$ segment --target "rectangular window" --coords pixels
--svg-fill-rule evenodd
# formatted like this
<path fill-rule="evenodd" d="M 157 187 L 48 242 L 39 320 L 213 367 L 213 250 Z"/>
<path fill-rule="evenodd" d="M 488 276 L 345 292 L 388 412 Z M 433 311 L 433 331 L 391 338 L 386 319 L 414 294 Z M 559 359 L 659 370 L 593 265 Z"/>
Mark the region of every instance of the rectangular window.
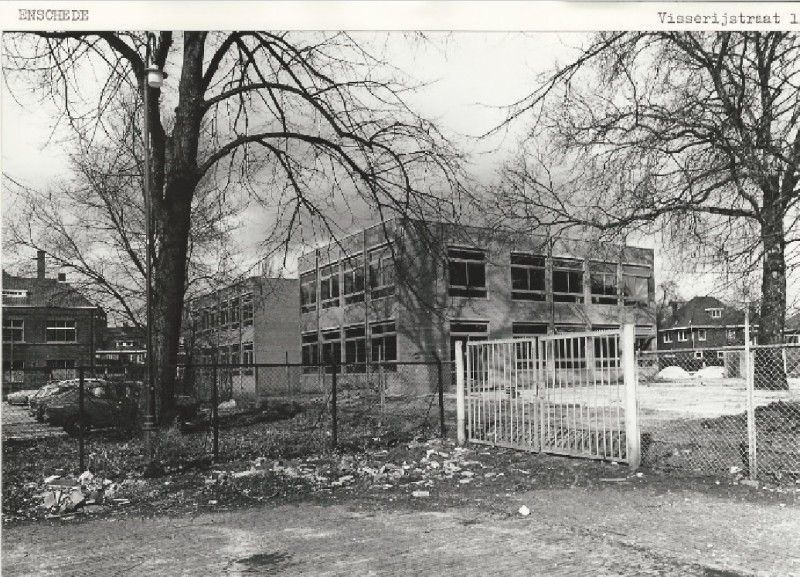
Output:
<path fill-rule="evenodd" d="M 339 329 L 334 329 L 321 332 L 322 340 L 322 362 L 327 365 L 336 364 L 341 364 L 341 335 Z M 329 367 L 327 370 L 331 370 Z"/>
<path fill-rule="evenodd" d="M 229 318 L 232 329 L 238 329 L 240 320 L 241 313 L 240 306 L 240 297 L 234 297 L 229 302 L 229 312 L 230 318 Z"/>
<path fill-rule="evenodd" d="M 706 341 L 707 339 L 707 330 L 705 329 L 698 329 L 698 340 L 701 341 Z"/>
<path fill-rule="evenodd" d="M 717 358 L 719 359 L 723 359 L 724 361 L 725 355 L 725 351 L 717 351 Z"/>
<path fill-rule="evenodd" d="M 369 282 L 371 298 L 376 299 L 395 294 L 395 268 L 390 245 L 370 251 L 369 256 Z"/>
<path fill-rule="evenodd" d="M 252 365 L 254 364 L 254 348 L 252 342 L 243 342 L 241 346 L 242 346 L 242 365 L 248 365 L 244 367 L 244 375 L 253 375 L 253 369 Z"/>
<path fill-rule="evenodd" d="M 514 322 L 512 325 L 512 330 L 513 338 L 526 338 L 538 336 L 547 335 L 548 331 L 548 325 L 544 323 Z"/>
<path fill-rule="evenodd" d="M 623 265 L 623 287 L 624 302 L 625 306 L 647 305 L 650 300 L 649 296 L 650 292 L 651 272 L 649 267 L 633 265 Z"/>
<path fill-rule="evenodd" d="M 241 321 L 243 327 L 253 326 L 254 311 L 253 302 L 253 293 L 246 293 L 241 296 Z"/>
<path fill-rule="evenodd" d="M 304 333 L 301 338 L 302 344 L 302 362 L 304 366 L 304 372 L 308 373 L 316 371 L 316 367 L 319 363 L 319 349 L 317 336 L 317 332 L 312 332 L 308 333 Z"/>
<path fill-rule="evenodd" d="M 300 288 L 301 312 L 312 312 L 316 310 L 317 298 L 316 273 L 312 271 L 300 275 Z"/>
<path fill-rule="evenodd" d="M 598 304 L 605 304 L 616 305 L 618 302 L 617 267 L 615 264 L 598 262 L 590 262 L 589 266 L 590 270 L 590 285 L 592 302 Z"/>
<path fill-rule="evenodd" d="M 542 301 L 546 300 L 546 277 L 545 256 L 517 253 L 511 253 L 511 269 L 512 299 L 521 300 L 531 300 Z"/>
<path fill-rule="evenodd" d="M 228 324 L 229 313 L 228 302 L 223 300 L 219 304 L 219 324 L 221 328 L 226 328 Z"/>
<path fill-rule="evenodd" d="M 371 349 L 370 354 L 370 359 L 373 363 L 378 362 L 393 361 L 397 361 L 397 343 L 396 326 L 394 321 L 382 321 L 370 324 Z"/>
<path fill-rule="evenodd" d="M 339 306 L 339 298 L 340 294 L 339 285 L 339 266 L 337 262 L 336 264 L 330 264 L 320 269 L 320 300 L 322 309 L 330 308 Z"/>
<path fill-rule="evenodd" d="M 710 309 L 707 309 L 709 312 L 712 319 L 720 319 L 722 315 L 722 309 L 718 308 L 714 308 Z"/>
<path fill-rule="evenodd" d="M 76 366 L 76 361 L 73 359 L 48 359 L 46 362 L 46 366 L 52 380 L 63 380 L 77 377 Z"/>
<path fill-rule="evenodd" d="M 663 335 L 663 342 L 666 343 L 672 343 L 672 338 L 670 333 L 665 332 Z"/>
<path fill-rule="evenodd" d="M 209 329 L 213 330 L 213 329 L 217 328 L 218 318 L 218 308 L 216 304 L 209 307 Z"/>
<path fill-rule="evenodd" d="M 3 342 L 24 342 L 24 321 L 21 319 L 11 319 L 3 318 Z"/>
<path fill-rule="evenodd" d="M 3 298 L 25 298 L 29 295 L 27 290 L 11 289 L 3 289 L 2 294 Z"/>
<path fill-rule="evenodd" d="M 365 371 L 366 357 L 366 329 L 362 324 L 344 328 L 345 348 L 345 363 L 347 364 L 346 371 L 353 373 L 361 373 Z"/>
<path fill-rule="evenodd" d="M 465 352 L 466 343 L 473 341 L 483 341 L 488 340 L 489 324 L 487 321 L 450 321 L 450 343 L 451 347 L 450 354 L 451 360 L 455 360 L 455 354 L 456 342 L 461 341 L 463 344 L 462 348 Z"/>
<path fill-rule="evenodd" d="M 47 319 L 46 338 L 47 342 L 60 343 L 73 343 L 77 341 L 77 333 L 75 320 L 65 320 Z"/>
<path fill-rule="evenodd" d="M 677 338 L 678 342 L 685 342 L 688 340 L 687 333 L 685 330 L 681 330 L 677 331 Z"/>
<path fill-rule="evenodd" d="M 575 259 L 554 259 L 552 260 L 553 266 L 553 300 L 556 302 L 568 302 L 581 303 L 584 301 L 583 292 L 583 262 Z"/>
<path fill-rule="evenodd" d="M 486 297 L 487 293 L 486 286 L 486 258 L 485 251 L 472 249 L 452 248 L 448 248 L 449 296 L 472 297 Z"/>
<path fill-rule="evenodd" d="M 727 337 L 729 341 L 735 341 L 737 337 L 737 334 L 735 329 L 729 329 L 727 332 Z"/>
<path fill-rule="evenodd" d="M 359 255 L 345 259 L 342 264 L 343 270 L 343 292 L 345 305 L 356 303 L 364 302 L 365 281 L 363 256 Z"/>
<path fill-rule="evenodd" d="M 694 354 L 694 358 L 697 359 L 703 359 L 703 351 L 695 351 Z"/>

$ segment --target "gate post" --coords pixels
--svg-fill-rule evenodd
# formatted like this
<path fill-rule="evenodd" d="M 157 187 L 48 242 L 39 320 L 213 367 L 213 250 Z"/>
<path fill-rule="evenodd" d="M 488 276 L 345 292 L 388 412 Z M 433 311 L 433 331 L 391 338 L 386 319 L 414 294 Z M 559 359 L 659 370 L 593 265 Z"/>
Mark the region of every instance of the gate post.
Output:
<path fill-rule="evenodd" d="M 455 342 L 455 359 L 456 381 L 457 405 L 457 437 L 458 445 L 463 446 L 466 442 L 465 419 L 465 384 L 464 379 L 463 344 L 460 340 Z"/>
<path fill-rule="evenodd" d="M 621 337 L 621 359 L 623 366 L 623 377 L 625 389 L 625 423 L 626 453 L 629 466 L 631 470 L 639 469 L 641 458 L 640 433 L 638 419 L 638 397 L 637 386 L 636 361 L 634 348 L 635 338 L 635 325 L 627 323 L 622 326 Z"/>

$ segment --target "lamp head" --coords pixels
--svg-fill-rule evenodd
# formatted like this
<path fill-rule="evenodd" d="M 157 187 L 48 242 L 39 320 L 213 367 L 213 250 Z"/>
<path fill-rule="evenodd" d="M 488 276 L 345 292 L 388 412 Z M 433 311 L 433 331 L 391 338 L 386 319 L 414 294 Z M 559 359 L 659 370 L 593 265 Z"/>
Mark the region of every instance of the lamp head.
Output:
<path fill-rule="evenodd" d="M 165 75 L 159 68 L 152 64 L 145 70 L 146 76 L 147 85 L 152 88 L 160 88 L 163 84 L 164 79 Z"/>

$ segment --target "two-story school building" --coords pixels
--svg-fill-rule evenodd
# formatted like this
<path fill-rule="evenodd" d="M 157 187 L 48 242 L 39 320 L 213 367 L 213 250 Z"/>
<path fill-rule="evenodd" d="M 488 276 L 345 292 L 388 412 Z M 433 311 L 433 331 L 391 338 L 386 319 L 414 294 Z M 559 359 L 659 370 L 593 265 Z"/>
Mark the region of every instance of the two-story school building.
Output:
<path fill-rule="evenodd" d="M 369 363 L 384 361 L 410 362 L 453 359 L 456 341 L 499 339 L 616 328 L 623 323 L 635 323 L 638 346 L 649 349 L 656 336 L 654 293 L 653 250 L 628 246 L 599 245 L 584 241 L 535 235 L 502 235 L 487 229 L 394 218 L 306 254 L 299 259 L 302 351 L 304 364 L 340 362 L 345 373 L 369 370 Z"/>

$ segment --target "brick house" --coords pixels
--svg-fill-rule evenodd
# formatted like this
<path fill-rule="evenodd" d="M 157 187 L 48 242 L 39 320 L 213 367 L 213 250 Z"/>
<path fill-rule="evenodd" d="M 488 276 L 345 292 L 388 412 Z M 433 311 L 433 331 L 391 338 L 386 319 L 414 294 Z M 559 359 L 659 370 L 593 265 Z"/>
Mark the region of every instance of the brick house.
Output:
<path fill-rule="evenodd" d="M 636 324 L 638 346 L 648 348 L 656 335 L 652 250 L 627 246 L 597 246 L 583 241 L 531 235 L 504 238 L 487 229 L 396 219 L 365 229 L 345 239 L 302 255 L 299 261 L 303 363 L 335 362 L 344 364 L 345 373 L 368 370 L 368 361 L 428 361 L 453 359 L 456 341 L 514 338 L 545 334 L 618 328 L 622 322 Z"/>
<path fill-rule="evenodd" d="M 76 368 L 82 365 L 88 368 L 93 366 L 97 347 L 107 323 L 105 312 L 82 295 L 60 275 L 57 279 L 46 277 L 44 253 L 40 251 L 37 256 L 37 278 L 18 277 L 2 271 L 3 287 L 3 391 L 39 386 L 50 379 L 68 378 L 76 375 Z"/>
<path fill-rule="evenodd" d="M 186 303 L 182 333 L 182 355 L 187 364 L 207 365 L 268 364 L 300 363 L 299 306 L 299 284 L 297 279 L 270 278 L 254 276 L 232 285 L 194 298 Z M 258 400 L 260 386 L 270 384 L 259 382 L 259 370 L 231 368 L 225 377 L 236 380 L 237 386 L 233 387 L 232 396 L 244 400 Z M 263 380 L 268 379 L 267 371 L 262 371 Z"/>
<path fill-rule="evenodd" d="M 143 378 L 146 355 L 146 331 L 145 327 L 121 326 L 107 327 L 103 332 L 95 356 L 95 365 L 97 372 L 107 375 L 123 375 L 127 377 L 139 379 Z"/>
<path fill-rule="evenodd" d="M 744 345 L 744 312 L 726 304 L 716 297 L 704 296 L 694 298 L 684 303 L 671 302 L 672 314 L 664 327 L 659 327 L 657 347 L 659 351 L 676 351 L 674 364 L 678 364 L 688 370 L 695 370 L 704 366 L 723 366 L 725 358 L 723 347 Z M 751 342 L 755 342 L 757 324 L 751 324 Z"/>

